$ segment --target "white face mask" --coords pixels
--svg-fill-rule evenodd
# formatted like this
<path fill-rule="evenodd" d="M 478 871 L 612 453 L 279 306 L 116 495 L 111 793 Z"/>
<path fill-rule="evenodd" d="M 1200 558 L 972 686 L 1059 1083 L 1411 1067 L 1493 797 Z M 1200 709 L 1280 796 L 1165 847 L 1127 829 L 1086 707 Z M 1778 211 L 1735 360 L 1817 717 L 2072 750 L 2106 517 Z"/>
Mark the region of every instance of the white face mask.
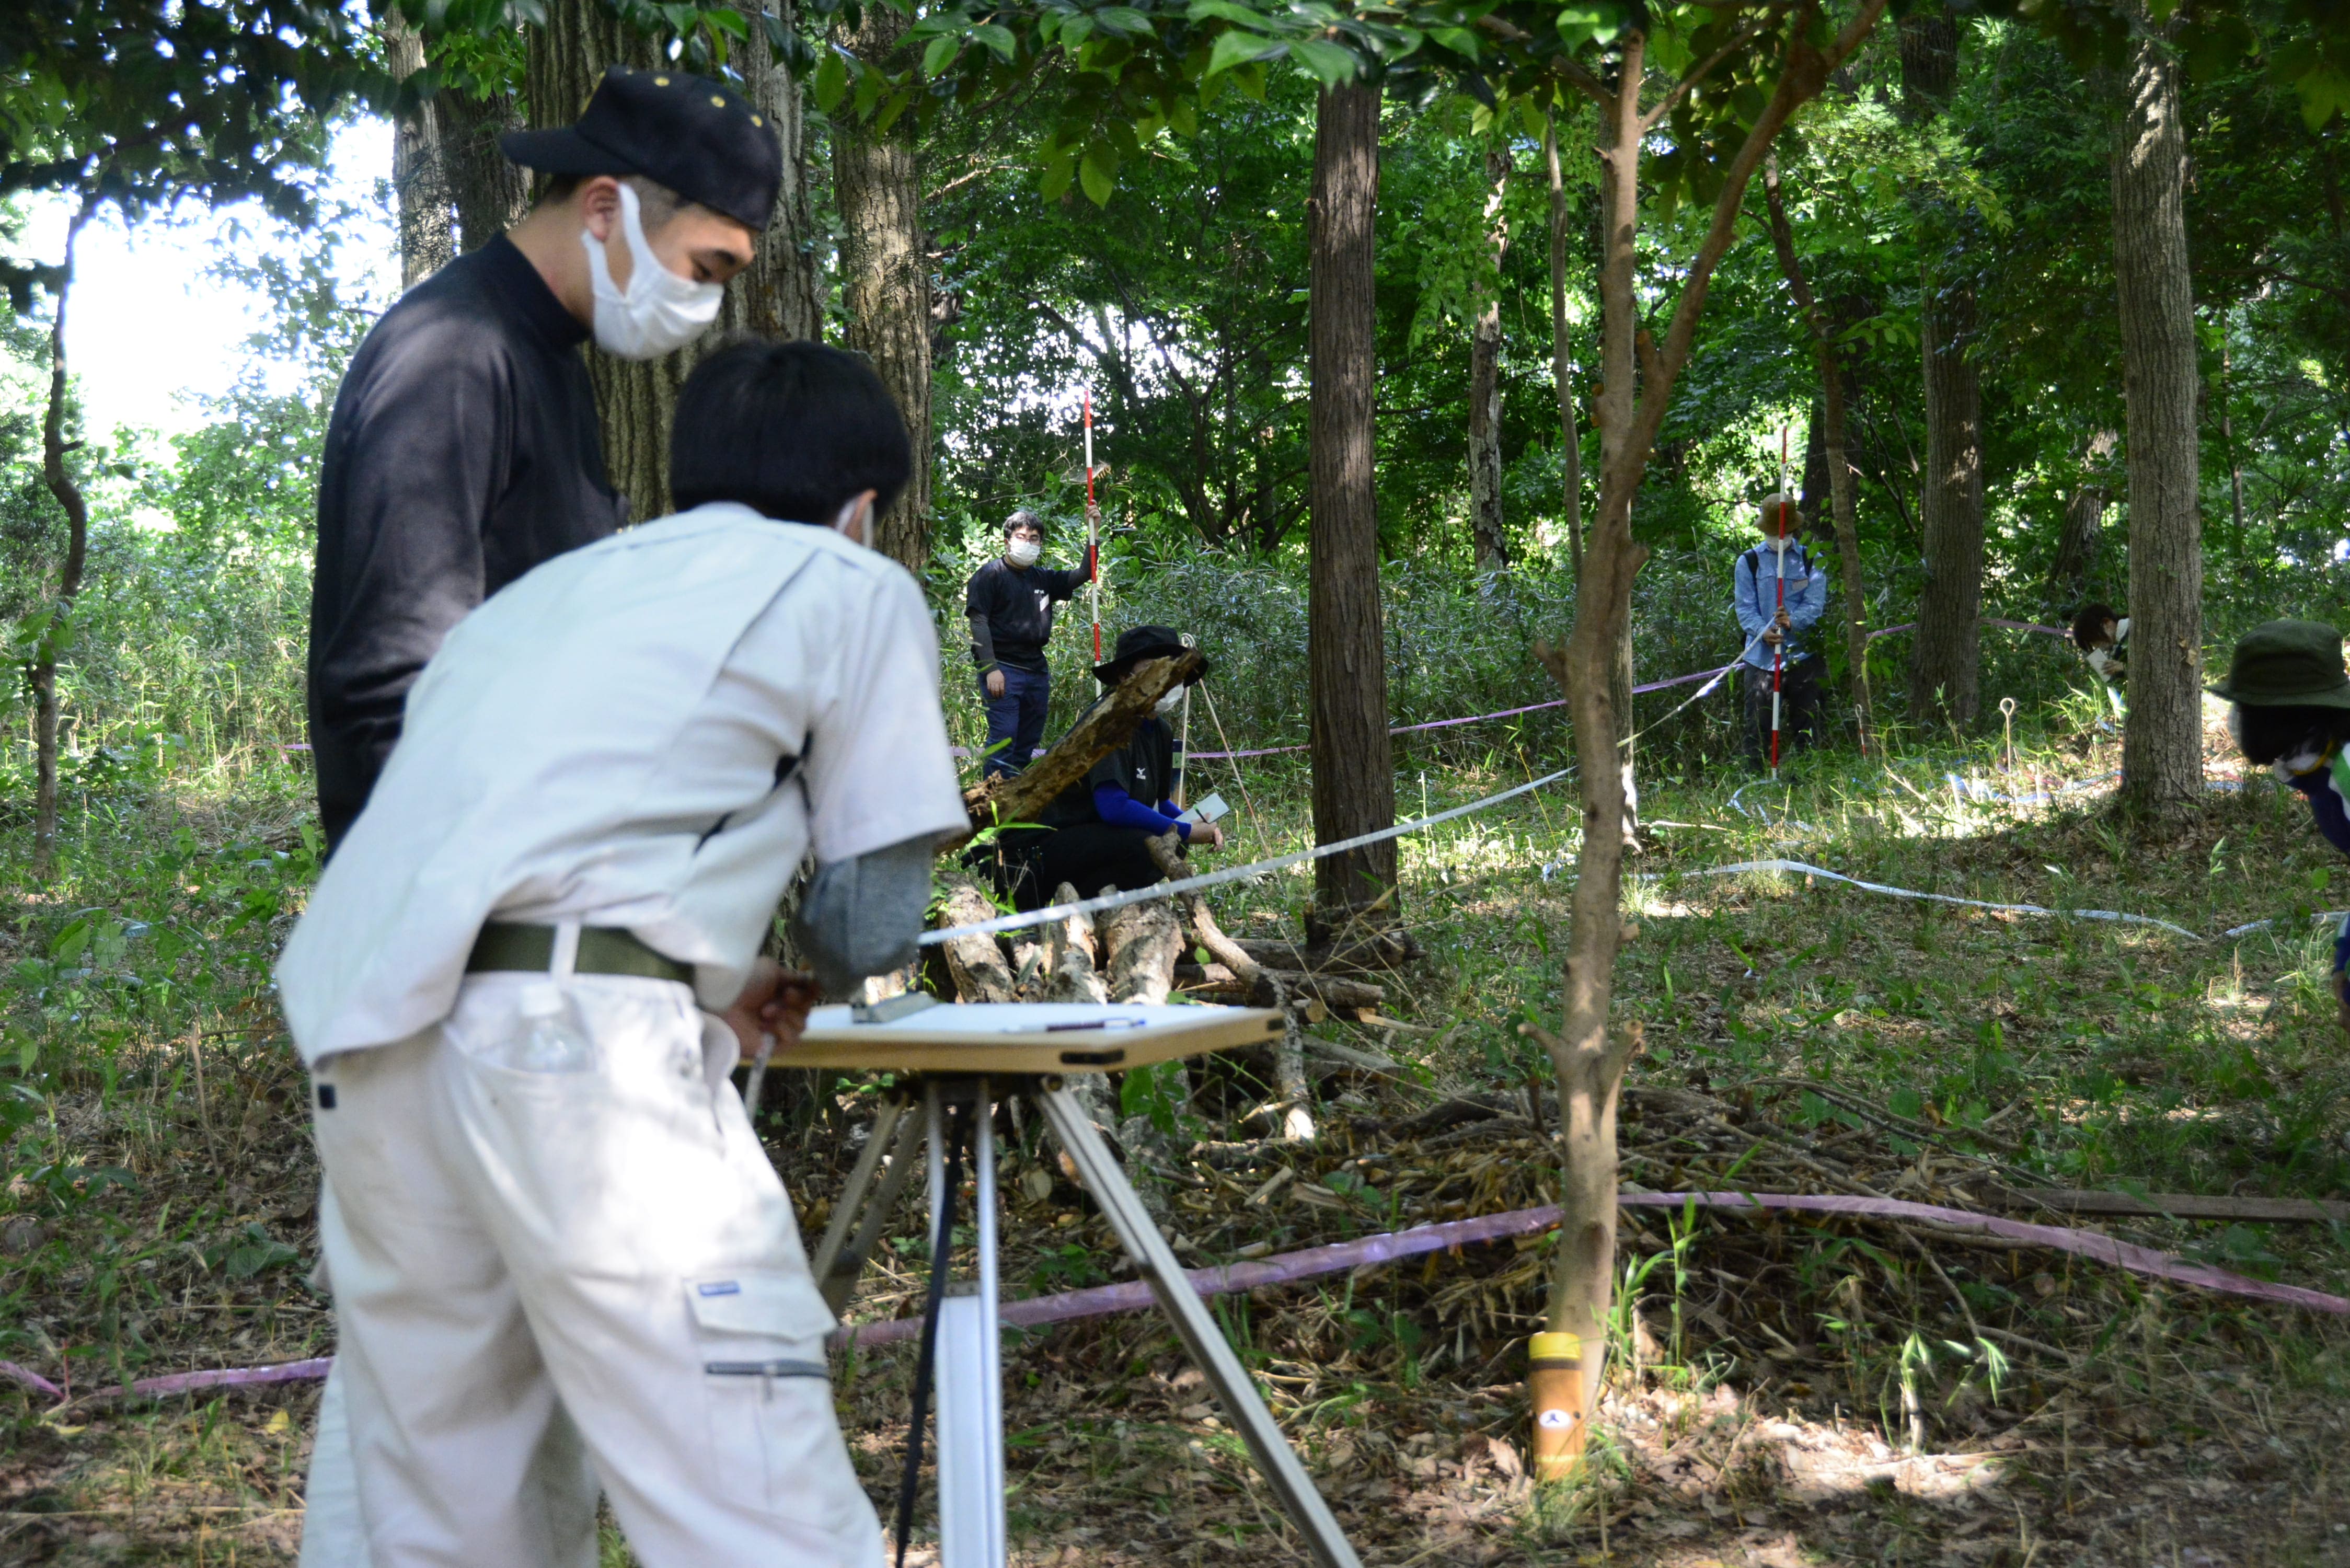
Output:
<path fill-rule="evenodd" d="M 624 182 L 619 187 L 622 234 L 632 258 L 631 278 L 625 293 L 614 284 L 604 244 L 584 228 L 580 237 L 587 253 L 594 296 L 594 335 L 599 348 L 619 358 L 634 360 L 654 359 L 685 345 L 704 331 L 715 318 L 723 297 L 722 284 L 697 283 L 678 275 L 659 261 L 644 235 L 639 196 Z"/>
<path fill-rule="evenodd" d="M 1180 703 L 1186 688 L 1179 685 L 1160 697 L 1154 707 L 1154 715 L 1163 717 L 1173 711 Z"/>
<path fill-rule="evenodd" d="M 1035 564 L 1041 555 L 1041 545 L 1039 541 L 1016 537 L 1008 544 L 1005 554 L 1008 560 L 1014 566 L 1024 569 Z"/>

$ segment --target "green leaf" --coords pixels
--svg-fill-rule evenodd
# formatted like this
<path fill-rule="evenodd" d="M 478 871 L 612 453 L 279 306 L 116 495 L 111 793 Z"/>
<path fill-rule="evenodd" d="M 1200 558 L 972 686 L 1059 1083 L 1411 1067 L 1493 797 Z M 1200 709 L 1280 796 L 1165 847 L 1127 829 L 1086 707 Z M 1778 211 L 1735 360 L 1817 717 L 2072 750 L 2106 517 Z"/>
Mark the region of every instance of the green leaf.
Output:
<path fill-rule="evenodd" d="M 942 36 L 932 39 L 924 50 L 921 64 L 921 71 L 924 78 L 933 78 L 939 76 L 960 51 L 962 40 L 952 36 Z"/>
<path fill-rule="evenodd" d="M 1046 202 L 1057 202 L 1066 194 L 1076 171 L 1077 150 L 1071 145 L 1055 149 L 1047 158 L 1040 188 L 1040 194 Z"/>
<path fill-rule="evenodd" d="M 1074 51 L 1094 32 L 1096 24 L 1092 16 L 1081 14 L 1068 18 L 1061 25 L 1058 34 L 1059 41 L 1066 49 Z"/>
<path fill-rule="evenodd" d="M 1093 13 L 1095 20 L 1102 29 L 1126 37 L 1149 38 L 1155 35 L 1149 17 L 1131 6 L 1111 5 Z"/>
<path fill-rule="evenodd" d="M 1253 30 L 1263 27 L 1269 19 L 1265 15 L 1231 0 L 1193 0 L 1186 13 L 1187 20 L 1196 24 L 1213 19 L 1226 20 L 1244 29 Z"/>
<path fill-rule="evenodd" d="M 1317 39 L 1297 39 L 1286 45 L 1290 58 L 1315 75 L 1326 88 L 1350 80 L 1357 75 L 1359 66 L 1354 54 L 1342 47 Z"/>
<path fill-rule="evenodd" d="M 827 114 L 832 113 L 843 99 L 848 84 L 847 67 L 838 49 L 827 49 L 816 73 L 814 90 L 818 108 Z"/>
<path fill-rule="evenodd" d="M 1114 147 L 1106 141 L 1095 143 L 1087 150 L 1079 168 L 1079 181 L 1086 193 L 1097 206 L 1106 206 L 1115 188 L 1115 175 L 1118 165 L 1118 155 Z"/>
<path fill-rule="evenodd" d="M 1017 53 L 1017 41 L 1008 27 L 997 23 L 983 23 L 972 29 L 972 37 L 988 48 L 1007 63 L 1013 60 Z"/>
<path fill-rule="evenodd" d="M 1216 39 L 1204 77 L 1211 78 L 1223 71 L 1246 63 L 1271 57 L 1280 52 L 1281 45 L 1276 41 L 1259 35 L 1235 29 L 1220 35 Z"/>

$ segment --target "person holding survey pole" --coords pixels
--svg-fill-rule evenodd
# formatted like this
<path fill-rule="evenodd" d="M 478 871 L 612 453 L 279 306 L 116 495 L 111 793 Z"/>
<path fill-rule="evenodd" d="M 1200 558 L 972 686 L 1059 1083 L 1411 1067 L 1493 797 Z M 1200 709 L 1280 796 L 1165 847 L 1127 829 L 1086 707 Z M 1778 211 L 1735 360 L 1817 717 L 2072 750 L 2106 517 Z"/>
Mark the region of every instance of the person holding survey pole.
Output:
<path fill-rule="evenodd" d="M 1764 498 L 1758 512 L 1762 540 L 1740 555 L 1734 569 L 1733 608 L 1748 643 L 1741 659 L 1744 753 L 1752 763 L 1773 766 L 1786 751 L 1813 738 L 1820 696 L 1821 660 L 1803 642 L 1824 614 L 1827 597 L 1826 574 L 1811 560 L 1799 537 L 1803 521 L 1793 496 L 1781 492 Z"/>
<path fill-rule="evenodd" d="M 1058 569 L 1038 566 L 1043 547 L 1043 524 L 1035 513 L 1023 508 L 1004 520 L 1004 551 L 976 572 L 967 586 L 965 612 L 971 632 L 972 659 L 980 677 L 988 724 L 983 776 L 1009 776 L 1024 770 L 1042 740 L 1049 706 L 1050 675 L 1045 651 L 1054 626 L 1054 604 L 1070 599 L 1092 579 L 1097 556 L 1089 542 L 1085 562 L 1076 568 Z"/>
<path fill-rule="evenodd" d="M 444 634 L 474 606 L 544 561 L 610 535 L 626 521 L 626 504 L 608 483 L 582 343 L 631 360 L 659 358 L 698 337 L 717 317 L 724 283 L 749 264 L 770 216 L 783 171 L 775 129 L 731 89 L 681 70 L 608 72 L 573 127 L 504 134 L 499 144 L 513 161 L 553 178 L 538 202 L 515 227 L 411 288 L 375 325 L 349 363 L 324 441 L 308 660 L 308 705 L 323 830 L 330 849 L 341 841 L 400 733 L 405 696 Z"/>
<path fill-rule="evenodd" d="M 494 595 L 451 632 L 409 695 L 404 734 L 287 941 L 276 974 L 292 1035 L 313 1077 L 313 1131 L 327 1179 L 319 1236 L 334 1283 L 359 1509 L 373 1568 L 592 1565 L 599 1487 L 644 1568 L 750 1563 L 795 1568 L 879 1568 L 883 1540 L 837 1427 L 823 1342 L 835 1324 L 811 1277 L 789 1202 L 728 1075 L 767 1035 L 787 1054 L 816 994 L 906 963 L 920 932 L 935 845 L 968 827 L 940 707 L 937 638 L 919 585 L 867 541 L 913 461 L 901 420 L 864 360 L 816 344 L 741 342 L 704 360 L 681 389 L 670 472 L 680 513 L 558 556 Z M 788 975 L 760 953 L 781 895 L 810 851 L 816 864 L 794 929 L 817 975 Z"/>

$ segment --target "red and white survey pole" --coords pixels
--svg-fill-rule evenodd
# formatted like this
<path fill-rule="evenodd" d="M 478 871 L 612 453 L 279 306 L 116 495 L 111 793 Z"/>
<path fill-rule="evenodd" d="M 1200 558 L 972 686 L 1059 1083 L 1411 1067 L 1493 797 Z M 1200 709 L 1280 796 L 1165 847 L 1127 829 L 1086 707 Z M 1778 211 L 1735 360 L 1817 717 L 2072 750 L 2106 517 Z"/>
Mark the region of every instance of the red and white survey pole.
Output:
<path fill-rule="evenodd" d="M 1093 452 L 1093 422 L 1089 389 L 1082 396 L 1086 481 L 1086 507 L 1087 528 L 1093 649 L 1094 661 L 1098 665 L 1103 659 L 1099 597 L 1098 545 L 1099 511 L 1095 493 L 1096 473 Z"/>
<path fill-rule="evenodd" d="M 1773 519 L 1773 540 L 1776 556 L 1776 596 L 1778 617 L 1784 617 L 1784 555 L 1786 544 L 1788 457 L 1788 427 L 1783 427 L 1778 485 Z M 1782 714 L 1782 692 L 1785 628 L 1775 617 L 1773 625 L 1775 633 L 1772 710 L 1771 775 L 1775 783 L 1779 763 Z"/>

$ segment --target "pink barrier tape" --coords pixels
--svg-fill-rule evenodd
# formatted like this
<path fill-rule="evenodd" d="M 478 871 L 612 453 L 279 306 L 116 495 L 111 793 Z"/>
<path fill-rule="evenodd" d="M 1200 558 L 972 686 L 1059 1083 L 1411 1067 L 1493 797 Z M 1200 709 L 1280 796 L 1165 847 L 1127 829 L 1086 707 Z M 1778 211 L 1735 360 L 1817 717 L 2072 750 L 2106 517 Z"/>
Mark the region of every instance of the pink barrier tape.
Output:
<path fill-rule="evenodd" d="M 2086 1231 L 2035 1224 L 1934 1205 L 1837 1195 L 1625 1192 L 1617 1198 L 1621 1207 L 1677 1208 L 1692 1201 L 1701 1208 L 1799 1210 L 1937 1221 L 2028 1241 L 2113 1264 L 2141 1274 L 2339 1315 L 2350 1315 L 2350 1299 L 2298 1287 L 2257 1281 Z M 1189 1271 L 1186 1277 L 1202 1297 L 1238 1293 L 1439 1251 L 1547 1231 L 1560 1223 L 1561 1209 L 1546 1206 L 1409 1230 L 1243 1263 Z M 1030 1326 L 1147 1307 L 1154 1302 L 1149 1284 L 1139 1281 L 1005 1303 L 998 1315 L 1005 1326 Z M 919 1317 L 845 1327 L 835 1334 L 835 1344 L 873 1347 L 914 1338 L 920 1332 Z"/>
<path fill-rule="evenodd" d="M 1617 1202 L 1623 1208 L 1702 1208 L 1752 1211 L 1788 1210 L 1929 1221 L 2039 1245 L 2109 1263 L 2138 1274 L 2337 1315 L 2350 1315 L 2350 1299 L 2301 1287 L 2254 1280 L 2088 1231 L 2027 1222 L 1930 1204 L 1856 1196 L 1722 1192 L 1621 1192 Z M 1240 1293 L 1471 1244 L 1540 1233 L 1560 1224 L 1561 1208 L 1545 1206 L 1419 1227 L 1260 1260 L 1187 1272 L 1186 1279 L 1201 1296 Z M 998 1314 L 1004 1326 L 1032 1326 L 1149 1307 L 1154 1301 L 1149 1283 L 1136 1281 L 1005 1303 Z M 93 1391 L 86 1400 L 319 1379 L 328 1376 L 331 1356 L 269 1366 L 176 1374 Z M 831 1335 L 835 1346 L 875 1347 L 914 1338 L 920 1329 L 918 1317 L 845 1326 Z M 57 1385 L 13 1362 L 0 1361 L 0 1376 L 56 1398 L 63 1394 Z"/>
<path fill-rule="evenodd" d="M 262 1386 L 326 1378 L 333 1360 L 330 1356 L 245 1368 L 210 1369 L 152 1377 L 124 1385 L 100 1385 L 70 1402 L 78 1406 L 123 1397 L 159 1397 L 214 1387 Z M 66 1392 L 57 1385 L 13 1362 L 0 1361 L 0 1376 L 54 1398 L 63 1399 Z"/>
<path fill-rule="evenodd" d="M 0 1376 L 52 1397 L 63 1397 L 63 1391 L 59 1386 L 36 1373 L 11 1361 L 0 1361 Z"/>
<path fill-rule="evenodd" d="M 1779 1210 L 1929 1220 L 2030 1242 L 2112 1264 L 2140 1274 L 2194 1285 L 2208 1290 L 2289 1304 L 2336 1315 L 2350 1315 L 2350 1299 L 2301 1287 L 2258 1281 L 2114 1239 L 2100 1232 L 2021 1221 L 1934 1205 L 1856 1196 L 1719 1193 L 1630 1193 L 1618 1195 L 1620 1206 L 1671 1208 L 1694 1201 L 1699 1208 Z"/>

